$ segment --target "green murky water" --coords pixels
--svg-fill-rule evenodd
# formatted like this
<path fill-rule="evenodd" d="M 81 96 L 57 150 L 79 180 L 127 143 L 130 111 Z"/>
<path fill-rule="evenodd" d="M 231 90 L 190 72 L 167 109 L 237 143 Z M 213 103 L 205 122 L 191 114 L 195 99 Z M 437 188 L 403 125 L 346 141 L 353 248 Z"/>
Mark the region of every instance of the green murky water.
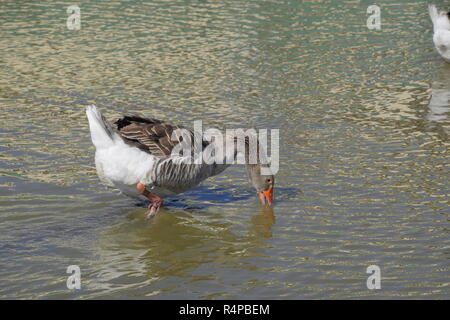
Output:
<path fill-rule="evenodd" d="M 426 1 L 394 1 L 381 1 L 382 27 L 380 31 L 366 29 L 368 1 L 77 1 L 2 1 L 0 12 L 0 298 L 183 298 L 230 299 L 379 298 L 449 298 L 450 128 L 450 67 L 434 51 Z M 127 112 L 137 112 L 189 125 L 200 118 L 206 127 L 231 128 L 241 127 L 280 128 L 280 166 L 273 210 L 262 208 L 244 176 L 244 168 L 236 166 L 187 193 L 167 200 L 165 209 L 151 222 L 144 220 L 145 206 L 104 188 L 97 179 L 84 107 L 94 102 L 111 120 Z M 73 31 L 66 29 L 67 6 L 77 3 L 81 9 L 81 30 Z M 68 265 L 80 265 L 82 289 L 74 292 L 66 288 Z M 381 290 L 368 290 L 366 268 L 373 263 L 381 268 Z"/>

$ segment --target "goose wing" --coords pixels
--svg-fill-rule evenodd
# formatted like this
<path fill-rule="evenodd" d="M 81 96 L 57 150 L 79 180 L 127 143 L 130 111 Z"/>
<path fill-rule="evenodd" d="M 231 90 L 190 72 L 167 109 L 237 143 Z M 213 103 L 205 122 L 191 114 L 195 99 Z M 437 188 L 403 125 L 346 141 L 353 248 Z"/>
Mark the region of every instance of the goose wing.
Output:
<path fill-rule="evenodd" d="M 122 138 L 126 143 L 134 146 L 158 158 L 166 158 L 170 156 L 173 148 L 185 139 L 187 133 L 191 138 L 192 145 L 194 141 L 194 134 L 192 130 L 179 125 L 174 125 L 167 122 L 156 119 L 136 116 L 126 116 L 114 122 L 117 126 L 117 130 Z"/>

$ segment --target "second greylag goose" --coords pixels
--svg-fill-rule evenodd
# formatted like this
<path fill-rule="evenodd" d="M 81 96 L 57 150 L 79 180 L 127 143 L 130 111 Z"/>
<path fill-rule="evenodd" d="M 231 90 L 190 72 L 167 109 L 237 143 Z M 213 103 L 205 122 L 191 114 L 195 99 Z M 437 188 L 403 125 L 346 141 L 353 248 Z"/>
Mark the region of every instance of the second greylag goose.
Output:
<path fill-rule="evenodd" d="M 219 174 L 228 167 L 227 161 L 201 161 L 200 163 L 186 160 L 192 159 L 192 155 L 185 156 L 173 153 L 174 148 L 179 147 L 183 144 L 183 135 L 178 134 L 179 129 L 188 133 L 188 138 L 194 138 L 194 132 L 182 126 L 173 125 L 160 120 L 135 116 L 126 116 L 116 121 L 113 127 L 94 106 L 87 106 L 86 113 L 88 118 L 92 142 L 96 148 L 95 159 L 97 173 L 101 181 L 107 185 L 118 189 L 124 194 L 131 197 L 150 201 L 147 217 L 155 215 L 163 203 L 162 197 L 182 193 L 196 186 L 209 177 Z M 258 159 L 256 163 L 250 164 L 249 157 L 249 148 L 247 139 L 245 151 L 246 166 L 249 179 L 259 195 L 261 203 L 271 205 L 273 200 L 274 178 L 267 164 Z M 202 139 L 200 146 L 204 149 L 214 143 Z M 222 143 L 217 149 L 221 155 L 227 155 Z M 232 153 L 233 158 L 238 154 L 236 146 Z M 195 146 L 189 152 L 195 153 Z"/>
<path fill-rule="evenodd" d="M 448 62 L 450 62 L 450 12 L 447 13 L 443 11 L 439 12 L 435 5 L 429 5 L 429 14 L 433 24 L 433 30 L 434 32 L 433 37 L 433 41 L 436 48 L 439 54 Z"/>

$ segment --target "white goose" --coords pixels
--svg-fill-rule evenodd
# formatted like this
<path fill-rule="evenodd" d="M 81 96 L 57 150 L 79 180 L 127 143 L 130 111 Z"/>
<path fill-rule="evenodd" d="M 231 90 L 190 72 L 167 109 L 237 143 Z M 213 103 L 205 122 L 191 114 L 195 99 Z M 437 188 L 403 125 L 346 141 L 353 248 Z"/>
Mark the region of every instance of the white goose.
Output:
<path fill-rule="evenodd" d="M 86 109 L 92 141 L 96 149 L 95 158 L 97 173 L 101 181 L 107 185 L 118 189 L 124 194 L 131 197 L 150 201 L 147 217 L 151 217 L 157 213 L 163 202 L 162 197 L 184 192 L 196 186 L 209 177 L 219 174 L 228 167 L 225 157 L 223 161 L 194 163 L 186 161 L 192 157 L 173 154 L 172 150 L 183 143 L 183 136 L 178 134 L 177 129 L 185 130 L 193 139 L 194 135 L 192 130 L 155 119 L 136 116 L 126 116 L 116 121 L 113 128 L 93 104 Z M 269 169 L 267 164 L 258 163 L 249 165 L 248 140 L 246 140 L 247 147 L 245 149 L 246 166 L 249 179 L 259 195 L 261 203 L 271 205 L 273 200 L 274 178 L 272 174 L 263 175 L 261 168 Z M 215 142 L 203 140 L 201 145 L 203 149 Z M 235 144 L 234 156 L 239 152 Z M 226 151 L 222 150 L 219 154 L 227 155 Z M 223 149 L 223 143 L 215 150 Z"/>
<path fill-rule="evenodd" d="M 439 12 L 435 5 L 429 5 L 429 14 L 432 20 L 434 33 L 433 37 L 433 41 L 436 48 L 440 55 L 448 62 L 450 62 L 450 12 L 447 13 L 443 11 Z"/>

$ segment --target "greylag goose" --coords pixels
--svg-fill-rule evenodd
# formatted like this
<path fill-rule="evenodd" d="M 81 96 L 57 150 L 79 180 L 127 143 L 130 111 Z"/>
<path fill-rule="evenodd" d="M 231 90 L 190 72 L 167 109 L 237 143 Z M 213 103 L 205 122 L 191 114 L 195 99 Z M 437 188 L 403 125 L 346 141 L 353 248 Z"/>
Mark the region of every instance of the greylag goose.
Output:
<path fill-rule="evenodd" d="M 147 213 L 148 218 L 154 216 L 159 210 L 163 203 L 162 197 L 182 193 L 198 185 L 204 180 L 225 170 L 229 165 L 225 158 L 229 151 L 223 149 L 224 144 L 217 145 L 202 138 L 200 145 L 202 149 L 211 146 L 217 148 L 217 154 L 224 155 L 222 161 L 217 161 L 217 157 L 213 157 L 213 161 L 186 161 L 192 159 L 192 155 L 177 154 L 172 152 L 175 148 L 179 147 L 190 138 L 194 138 L 194 131 L 179 125 L 174 125 L 164 121 L 136 116 L 124 116 L 111 125 L 97 109 L 93 104 L 86 109 L 92 141 L 96 149 L 95 156 L 95 161 L 97 173 L 101 181 L 111 187 L 118 189 L 127 196 L 150 201 Z M 257 157 L 256 162 L 250 162 L 248 136 L 245 140 L 245 162 L 249 180 L 258 193 L 262 205 L 271 205 L 273 200 L 274 178 L 266 162 L 260 161 L 261 156 Z M 232 159 L 240 152 L 233 142 Z M 185 135 L 179 134 L 180 130 L 184 130 L 188 133 L 187 140 Z M 189 152 L 195 153 L 195 143 Z M 233 137 L 235 143 L 237 138 Z"/>
<path fill-rule="evenodd" d="M 450 62 L 450 12 L 447 13 L 443 11 L 439 12 L 435 5 L 429 5 L 429 14 L 433 24 L 433 30 L 434 32 L 433 37 L 433 41 L 436 48 L 439 54 L 448 62 Z"/>

